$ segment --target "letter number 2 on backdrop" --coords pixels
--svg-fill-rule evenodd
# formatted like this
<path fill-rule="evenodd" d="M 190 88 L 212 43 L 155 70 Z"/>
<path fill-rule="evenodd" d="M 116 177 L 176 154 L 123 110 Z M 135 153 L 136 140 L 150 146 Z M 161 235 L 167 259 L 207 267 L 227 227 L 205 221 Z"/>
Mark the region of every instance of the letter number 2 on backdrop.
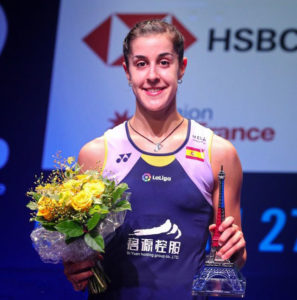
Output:
<path fill-rule="evenodd" d="M 265 210 L 263 214 L 262 215 L 261 221 L 265 223 L 272 222 L 274 216 L 275 218 L 275 222 L 272 228 L 260 243 L 259 246 L 259 251 L 262 252 L 283 252 L 284 250 L 284 245 L 281 243 L 275 243 L 274 241 L 278 235 L 282 230 L 286 224 L 286 220 L 287 218 L 285 213 L 282 209 L 278 208 L 272 208 Z M 296 210 L 295 208 L 291 210 L 291 216 L 293 217 L 297 217 L 297 208 Z M 297 240 L 296 240 L 294 245 L 293 252 L 297 252 Z"/>

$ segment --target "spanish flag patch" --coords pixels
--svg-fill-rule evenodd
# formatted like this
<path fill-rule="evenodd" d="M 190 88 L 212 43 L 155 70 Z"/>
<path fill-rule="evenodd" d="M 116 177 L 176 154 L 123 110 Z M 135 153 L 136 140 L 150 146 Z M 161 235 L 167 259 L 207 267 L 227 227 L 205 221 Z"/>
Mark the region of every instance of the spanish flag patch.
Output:
<path fill-rule="evenodd" d="M 202 149 L 195 148 L 191 147 L 186 147 L 186 158 L 197 160 L 204 162 L 205 156 L 204 150 Z"/>

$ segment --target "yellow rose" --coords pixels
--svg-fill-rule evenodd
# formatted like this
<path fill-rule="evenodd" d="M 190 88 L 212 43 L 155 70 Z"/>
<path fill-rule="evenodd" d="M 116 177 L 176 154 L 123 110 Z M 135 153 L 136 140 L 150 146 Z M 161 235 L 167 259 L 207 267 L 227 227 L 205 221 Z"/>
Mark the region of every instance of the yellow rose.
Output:
<path fill-rule="evenodd" d="M 71 203 L 71 196 L 72 198 L 74 194 L 69 190 L 62 190 L 60 194 L 59 201 L 60 207 L 63 203 L 64 204 L 67 206 L 69 206 Z"/>
<path fill-rule="evenodd" d="M 92 195 L 99 198 L 104 191 L 105 187 L 104 183 L 101 181 L 91 181 L 93 182 L 89 182 L 85 184 L 84 183 L 83 190 Z"/>
<path fill-rule="evenodd" d="M 88 209 L 92 204 L 92 195 L 83 190 L 81 191 L 71 198 L 71 204 L 73 208 L 77 211 L 84 211 Z"/>
<path fill-rule="evenodd" d="M 81 184 L 78 180 L 71 179 L 69 180 L 64 183 L 63 182 L 63 187 L 64 189 L 68 189 L 69 190 L 78 188 Z"/>
<path fill-rule="evenodd" d="M 47 197 L 43 196 L 39 199 L 39 200 L 37 204 L 38 205 L 38 209 L 37 216 L 42 216 L 47 220 L 49 221 L 53 219 L 55 206 L 55 200 L 53 200 Z"/>

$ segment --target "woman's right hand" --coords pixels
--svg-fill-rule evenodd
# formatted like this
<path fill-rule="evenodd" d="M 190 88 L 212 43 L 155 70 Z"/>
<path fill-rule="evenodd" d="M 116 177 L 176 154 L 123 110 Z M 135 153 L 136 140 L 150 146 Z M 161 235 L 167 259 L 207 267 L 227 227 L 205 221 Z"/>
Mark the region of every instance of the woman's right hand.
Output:
<path fill-rule="evenodd" d="M 71 282 L 75 291 L 81 291 L 85 289 L 88 283 L 88 279 L 93 276 L 93 271 L 92 273 L 91 268 L 95 266 L 95 261 L 93 260 L 87 260 L 80 262 L 76 263 L 68 262 L 64 262 L 64 273 L 69 281 Z"/>

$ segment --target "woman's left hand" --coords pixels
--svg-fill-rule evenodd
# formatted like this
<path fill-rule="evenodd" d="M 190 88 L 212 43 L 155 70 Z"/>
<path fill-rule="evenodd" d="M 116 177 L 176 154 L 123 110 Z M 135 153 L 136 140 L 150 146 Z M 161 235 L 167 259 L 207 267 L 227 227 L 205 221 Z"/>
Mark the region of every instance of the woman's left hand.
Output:
<path fill-rule="evenodd" d="M 223 260 L 230 259 L 234 262 L 240 267 L 242 266 L 242 258 L 245 251 L 246 244 L 243 233 L 238 225 L 234 224 L 234 219 L 231 215 L 222 222 L 219 228 L 221 235 L 218 242 L 221 247 L 217 253 Z M 209 230 L 213 233 L 217 225 L 213 224 L 209 226 Z"/>

